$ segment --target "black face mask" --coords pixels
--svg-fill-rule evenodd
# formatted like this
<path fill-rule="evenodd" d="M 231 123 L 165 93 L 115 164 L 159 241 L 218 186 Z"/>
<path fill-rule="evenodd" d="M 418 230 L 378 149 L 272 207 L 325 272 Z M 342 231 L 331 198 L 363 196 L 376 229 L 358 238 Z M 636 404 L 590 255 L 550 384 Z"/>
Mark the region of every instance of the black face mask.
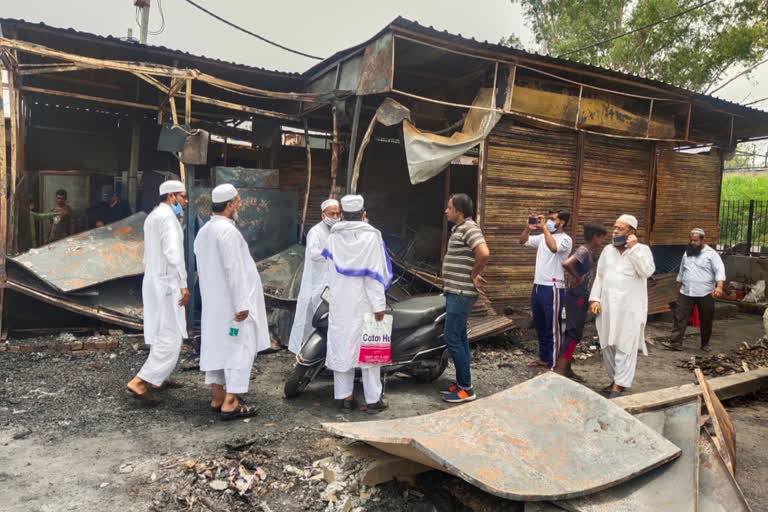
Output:
<path fill-rule="evenodd" d="M 624 235 L 620 235 L 618 236 L 614 235 L 612 239 L 612 242 L 614 246 L 618 247 L 622 247 L 626 245 L 628 236 Z"/>
<path fill-rule="evenodd" d="M 689 256 L 693 256 L 693 257 L 697 256 L 701 253 L 702 249 L 701 247 L 695 246 L 689 244 L 686 249 L 686 254 Z"/>

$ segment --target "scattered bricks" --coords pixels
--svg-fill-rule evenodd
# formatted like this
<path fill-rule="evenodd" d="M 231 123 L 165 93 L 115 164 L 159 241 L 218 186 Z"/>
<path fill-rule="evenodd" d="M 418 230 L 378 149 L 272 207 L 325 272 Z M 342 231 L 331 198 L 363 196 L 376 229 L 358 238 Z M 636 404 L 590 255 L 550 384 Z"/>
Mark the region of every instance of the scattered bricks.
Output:
<path fill-rule="evenodd" d="M 90 351 L 92 351 L 97 350 L 97 343 L 99 342 L 93 341 L 85 341 L 83 345 L 83 350 Z"/>
<path fill-rule="evenodd" d="M 96 350 L 101 352 L 106 350 L 107 348 L 108 342 L 106 341 L 98 341 L 96 342 L 95 343 L 95 350 Z"/>
<path fill-rule="evenodd" d="M 71 349 L 71 345 L 67 343 L 60 343 L 53 345 L 52 348 L 57 351 L 70 351 Z"/>
<path fill-rule="evenodd" d="M 19 352 L 21 351 L 21 347 L 16 345 L 14 345 L 9 347 L 9 351 L 14 352 Z"/>
<path fill-rule="evenodd" d="M 3 343 L 0 343 L 0 352 L 3 352 L 7 350 L 7 345 Z"/>
<path fill-rule="evenodd" d="M 81 342 L 73 342 L 75 343 L 70 343 L 68 346 L 71 351 L 79 351 L 83 350 L 84 346 L 85 345 Z"/>
<path fill-rule="evenodd" d="M 21 345 L 20 347 L 20 351 L 23 352 L 31 352 L 36 348 L 31 345 L 27 344 L 28 345 Z M 42 347 L 40 348 L 44 348 L 46 347 Z"/>
<path fill-rule="evenodd" d="M 117 349 L 119 346 L 119 342 L 116 340 L 110 340 L 112 341 L 108 341 L 107 344 L 106 348 L 111 350 L 113 349 Z"/>

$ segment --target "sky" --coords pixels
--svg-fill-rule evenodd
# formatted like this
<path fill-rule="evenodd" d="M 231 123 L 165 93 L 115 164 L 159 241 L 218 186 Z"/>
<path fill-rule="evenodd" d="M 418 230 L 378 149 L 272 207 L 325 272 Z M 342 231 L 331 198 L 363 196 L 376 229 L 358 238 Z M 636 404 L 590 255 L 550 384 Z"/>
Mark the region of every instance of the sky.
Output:
<path fill-rule="evenodd" d="M 345 0 L 321 1 L 195 0 L 215 13 L 265 37 L 309 54 L 327 57 L 340 50 L 367 40 L 399 15 L 437 29 L 495 43 L 511 33 L 516 33 L 528 49 L 535 48 L 531 31 L 525 25 L 520 6 L 507 0 L 389 0 L 381 1 Z M 303 72 L 317 61 L 280 50 L 223 24 L 182 0 L 153 0 L 149 28 L 156 31 L 161 25 L 160 5 L 165 15 L 165 28 L 161 34 L 149 37 L 149 44 L 161 45 L 201 55 L 277 70 Z M 58 0 L 0 0 L 0 16 L 45 23 L 54 27 L 72 28 L 101 35 L 126 36 L 129 28 L 138 36 L 133 0 L 80 0 L 73 2 Z M 750 79 L 741 77 L 717 93 L 719 97 L 741 103 L 768 96 L 768 64 L 763 64 Z M 754 106 L 768 110 L 768 100 Z"/>

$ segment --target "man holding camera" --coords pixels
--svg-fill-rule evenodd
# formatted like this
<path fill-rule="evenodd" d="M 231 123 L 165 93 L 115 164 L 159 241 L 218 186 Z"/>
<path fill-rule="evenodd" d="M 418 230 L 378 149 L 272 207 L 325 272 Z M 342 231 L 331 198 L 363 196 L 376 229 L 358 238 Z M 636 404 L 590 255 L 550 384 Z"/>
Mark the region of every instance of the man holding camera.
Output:
<path fill-rule="evenodd" d="M 560 323 L 565 285 L 563 263 L 568 257 L 572 249 L 572 238 L 563 231 L 570 217 L 569 213 L 561 210 L 551 210 L 547 218 L 542 215 L 531 215 L 519 239 L 521 245 L 537 249 L 534 284 L 531 297 L 533 320 L 539 343 L 539 360 L 530 362 L 528 366 L 552 368 L 557 358 L 561 337 Z M 531 231 L 537 229 L 542 233 L 531 235 Z"/>

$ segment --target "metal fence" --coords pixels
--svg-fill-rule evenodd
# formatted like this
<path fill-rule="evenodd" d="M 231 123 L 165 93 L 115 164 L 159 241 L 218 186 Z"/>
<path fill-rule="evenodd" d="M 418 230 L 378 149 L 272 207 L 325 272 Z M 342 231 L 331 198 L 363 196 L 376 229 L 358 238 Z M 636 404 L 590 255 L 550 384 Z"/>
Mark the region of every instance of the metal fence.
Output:
<path fill-rule="evenodd" d="M 747 254 L 768 252 L 768 201 L 745 200 L 721 201 L 719 216 L 719 246 L 723 249 L 731 249 L 735 252 Z"/>

